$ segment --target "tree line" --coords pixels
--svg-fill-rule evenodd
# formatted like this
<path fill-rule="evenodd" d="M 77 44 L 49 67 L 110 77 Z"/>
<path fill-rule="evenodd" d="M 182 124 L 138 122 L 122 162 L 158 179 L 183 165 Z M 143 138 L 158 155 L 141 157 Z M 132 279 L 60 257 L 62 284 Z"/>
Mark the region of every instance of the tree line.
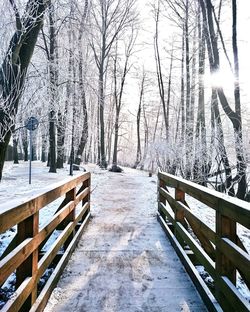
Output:
<path fill-rule="evenodd" d="M 34 146 L 40 159 L 48 162 L 49 172 L 54 172 L 70 159 L 78 166 L 84 161 L 96 162 L 104 169 L 110 164 L 113 171 L 119 170 L 118 164 L 154 171 L 157 167 L 204 185 L 210 185 L 216 189 L 244 199 L 248 193 L 246 145 L 244 138 L 244 123 L 242 116 L 239 57 L 237 31 L 237 0 L 154 0 L 145 4 L 150 19 L 149 42 L 144 43 L 142 37 L 145 16 L 140 12 L 141 0 L 84 0 L 29 0 L 25 3 L 12 0 L 6 0 L 2 8 L 5 12 L 2 26 L 6 35 L 1 38 L 4 44 L 1 53 L 0 84 L 0 179 L 2 174 L 8 144 L 12 142 L 15 151 L 22 151 L 27 160 L 28 154 L 28 136 L 26 128 L 20 129 L 30 115 L 38 116 L 41 124 L 36 132 Z M 205 78 L 208 72 L 213 82 L 225 62 L 232 72 L 235 80 L 232 86 L 233 96 L 219 84 L 208 85 Z M 151 62 L 155 65 L 153 71 L 148 69 L 144 51 L 146 44 L 152 52 Z M 222 20 L 229 14 L 231 26 L 230 35 L 225 31 Z M 132 83 L 136 93 L 129 96 L 129 87 Z"/>

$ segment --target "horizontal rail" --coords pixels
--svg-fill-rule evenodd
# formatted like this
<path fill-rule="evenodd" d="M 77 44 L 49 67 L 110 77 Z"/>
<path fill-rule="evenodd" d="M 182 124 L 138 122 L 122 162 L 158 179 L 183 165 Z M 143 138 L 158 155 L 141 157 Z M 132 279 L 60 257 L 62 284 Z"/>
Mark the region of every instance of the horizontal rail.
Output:
<path fill-rule="evenodd" d="M 90 215 L 90 173 L 88 172 L 73 178 L 69 178 L 61 183 L 57 183 L 45 189 L 40 193 L 21 201 L 13 201 L 8 204 L 0 205 L 0 234 L 17 225 L 17 232 L 15 237 L 3 254 L 0 261 L 0 285 L 4 284 L 12 273 L 16 272 L 16 291 L 3 307 L 1 311 L 29 311 L 32 307 L 32 311 L 41 311 L 40 307 L 45 305 L 67 261 L 80 237 L 84 227 L 88 222 Z M 46 209 L 46 206 L 64 195 L 63 200 L 53 217 L 39 230 L 39 214 L 41 209 Z M 38 285 L 39 281 L 46 271 L 53 266 L 53 272 L 41 291 L 39 295 L 38 291 Z M 54 232 L 57 233 L 57 237 L 44 252 L 43 248 L 45 244 Z"/>
<path fill-rule="evenodd" d="M 197 264 L 202 265 L 210 275 L 214 281 L 214 288 L 212 294 L 220 305 L 224 311 L 250 311 L 250 305 L 236 287 L 236 273 L 239 273 L 247 286 L 249 287 L 250 283 L 250 257 L 247 251 L 237 235 L 236 229 L 238 224 L 242 225 L 248 229 L 250 228 L 250 207 L 249 203 L 228 196 L 186 180 L 160 171 L 158 174 L 159 185 L 158 190 L 158 206 L 159 220 L 168 236 L 176 249 L 182 249 L 176 252 L 180 255 L 186 253 L 193 262 L 192 270 L 185 259 L 187 257 L 180 256 L 186 266 L 189 266 L 188 272 L 190 273 Z M 187 194 L 192 197 L 211 208 L 215 211 L 215 230 L 211 229 L 201 218 L 194 214 L 186 201 L 185 194 Z M 219 310 L 211 302 L 211 295 L 210 293 L 208 306 L 211 311 Z M 170 194 L 168 187 L 174 188 L 175 195 Z M 202 284 L 197 282 L 197 274 L 192 273 L 191 276 L 196 280 L 196 284 Z M 198 289 L 204 297 L 204 290 L 199 289 L 199 285 Z M 172 235 L 168 234 L 172 231 Z"/>
<path fill-rule="evenodd" d="M 167 187 L 172 187 L 181 191 L 191 196 L 201 202 L 205 204 L 211 208 L 232 219 L 249 229 L 250 227 L 250 210 L 249 203 L 229 196 L 207 188 L 203 186 L 197 184 L 172 175 L 161 172 L 159 172 L 158 176 L 160 180 L 164 182 Z"/>

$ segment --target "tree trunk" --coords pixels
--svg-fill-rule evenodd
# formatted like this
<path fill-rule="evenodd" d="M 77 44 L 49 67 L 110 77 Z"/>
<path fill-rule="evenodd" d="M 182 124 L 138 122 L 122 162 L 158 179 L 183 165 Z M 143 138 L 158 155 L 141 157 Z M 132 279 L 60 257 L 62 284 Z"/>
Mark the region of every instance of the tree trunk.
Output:
<path fill-rule="evenodd" d="M 42 162 L 46 162 L 46 150 L 47 144 L 46 137 L 43 133 L 42 138 L 42 145 L 41 160 Z"/>
<path fill-rule="evenodd" d="M 104 73 L 102 65 L 99 71 L 99 112 L 100 138 L 100 167 L 106 169 L 107 167 L 106 157 L 105 150 L 105 133 L 104 114 Z"/>
<path fill-rule="evenodd" d="M 35 46 L 39 32 L 42 26 L 43 18 L 43 14 L 46 8 L 46 4 L 42 1 L 35 0 L 33 1 L 28 1 L 26 7 L 26 11 L 22 20 L 24 27 L 16 30 L 12 38 L 7 52 L 0 69 L 0 74 L 1 100 L 5 104 L 3 109 L 1 105 L 0 112 L 0 134 L 1 138 L 0 143 L 0 179 L 1 181 L 7 147 L 11 137 L 11 133 L 14 129 L 14 122 L 18 107 L 19 102 L 28 68 Z"/>
<path fill-rule="evenodd" d="M 237 198 L 244 199 L 246 192 L 247 185 L 246 180 L 246 162 L 244 158 L 243 144 L 242 139 L 242 125 L 241 116 L 240 97 L 240 93 L 238 80 L 239 76 L 238 54 L 237 43 L 237 35 L 236 20 L 237 14 L 236 1 L 232 0 L 233 26 L 233 43 L 234 61 L 235 79 L 236 81 L 234 90 L 235 100 L 235 111 L 233 111 L 229 104 L 222 87 L 217 87 L 216 91 L 222 107 L 225 113 L 233 125 L 235 141 L 235 147 L 237 162 L 237 174 L 235 178 L 231 181 L 238 184 Z M 203 0 L 199 0 L 203 11 L 203 19 L 207 15 L 209 34 L 211 40 L 211 44 L 214 58 L 213 60 L 212 67 L 213 72 L 219 71 L 220 67 L 220 61 L 216 35 L 215 33 L 213 21 L 213 8 L 211 0 L 206 0 L 206 10 Z M 234 194 L 233 185 L 230 188 L 231 194 Z"/>
<path fill-rule="evenodd" d="M 205 35 L 203 22 L 201 26 L 200 13 L 199 11 L 198 20 L 198 28 L 199 50 L 199 68 L 198 72 L 199 76 L 199 84 L 198 107 L 195 138 L 196 136 L 195 145 L 195 149 L 194 176 L 194 180 L 203 185 L 206 186 L 207 176 L 208 171 L 207 154 L 206 127 L 205 116 L 205 107 L 204 84 L 205 62 Z"/>
<path fill-rule="evenodd" d="M 247 189 L 246 172 L 246 167 L 247 167 L 244 155 L 243 143 L 242 132 L 242 128 L 241 105 L 240 96 L 239 73 L 239 60 L 238 56 L 237 35 L 237 0 L 232 0 L 232 15 L 233 21 L 232 30 L 233 34 L 232 37 L 232 41 L 234 60 L 234 77 L 235 75 L 234 84 L 234 91 L 235 107 L 235 111 L 237 115 L 238 121 L 238 126 L 234 127 L 235 133 L 235 143 L 237 162 L 237 176 L 234 180 L 238 179 L 238 184 L 237 197 L 244 200 L 246 193 Z"/>
<path fill-rule="evenodd" d="M 27 133 L 27 129 L 23 128 L 21 131 L 22 143 L 24 155 L 24 161 L 28 161 L 28 142 Z"/>
<path fill-rule="evenodd" d="M 55 24 L 54 7 L 50 1 L 49 6 L 49 62 L 49 78 L 50 97 L 49 128 L 49 132 L 50 154 L 50 165 L 49 172 L 56 173 L 56 142 L 55 115 L 55 108 L 57 97 L 57 78 L 58 80 L 57 74 L 56 63 L 55 59 L 56 49 L 56 43 Z"/>
<path fill-rule="evenodd" d="M 81 22 L 78 40 L 78 46 L 79 52 L 78 50 L 79 60 L 79 90 L 81 101 L 83 120 L 80 142 L 78 146 L 78 147 L 74 163 L 79 166 L 81 162 L 83 153 L 87 142 L 88 136 L 88 118 L 86 101 L 86 97 L 84 87 L 83 63 L 82 42 L 82 36 L 84 29 L 85 21 L 87 13 L 88 5 L 88 0 L 85 0 L 85 5 L 83 14 Z M 78 168 L 80 167 L 75 167 Z"/>
<path fill-rule="evenodd" d="M 160 5 L 160 1 L 158 0 L 158 3 L 155 14 L 155 30 L 154 43 L 155 57 L 156 65 L 157 79 L 160 97 L 163 108 L 163 113 L 165 125 L 165 130 L 166 138 L 167 142 L 169 138 L 169 109 L 166 104 L 165 95 L 165 91 L 163 78 L 161 62 L 159 47 L 158 39 L 159 35 L 158 26 L 159 28 L 159 23 Z M 172 61 L 171 59 L 171 63 L 172 65 Z"/>
<path fill-rule="evenodd" d="M 215 128 L 218 142 L 215 146 L 218 146 L 218 151 L 220 155 L 222 163 L 225 169 L 226 177 L 225 186 L 220 189 L 229 190 L 228 194 L 234 197 L 234 190 L 232 186 L 232 175 L 226 150 L 224 142 L 224 136 L 220 114 L 218 104 L 218 90 L 214 87 L 212 87 L 211 110 L 212 134 Z M 210 15 L 207 19 L 206 8 L 203 0 L 199 0 L 201 8 L 203 19 L 204 29 L 209 61 L 211 77 L 215 73 L 216 73 L 219 67 L 219 58 L 218 51 L 215 47 L 217 46 L 217 38 L 215 35 L 214 30 L 210 29 L 212 14 L 211 16 L 212 11 L 210 9 Z M 214 141 L 212 136 L 211 142 L 215 142 Z"/>
<path fill-rule="evenodd" d="M 140 128 L 141 113 L 142 107 L 142 100 L 144 92 L 144 87 L 146 76 L 144 70 L 143 73 L 140 89 L 140 93 L 139 104 L 137 114 L 137 145 L 136 160 L 134 166 L 134 168 L 138 168 L 137 167 L 141 161 L 142 154 L 141 151 L 141 145 Z"/>
<path fill-rule="evenodd" d="M 18 147 L 17 149 L 18 145 L 18 141 L 17 138 L 13 138 L 13 156 L 14 164 L 19 164 L 18 157 Z"/>
<path fill-rule="evenodd" d="M 191 87 L 190 66 L 190 61 L 189 40 L 189 0 L 186 0 L 185 13 L 185 21 L 184 25 L 185 33 L 185 54 L 186 76 L 186 132 L 185 134 L 186 138 L 185 142 L 186 152 L 185 176 L 185 178 L 190 179 L 191 177 L 192 150 L 193 144 L 192 145 L 193 137 L 193 130 L 191 120 L 191 105 L 190 101 L 191 91 Z"/>

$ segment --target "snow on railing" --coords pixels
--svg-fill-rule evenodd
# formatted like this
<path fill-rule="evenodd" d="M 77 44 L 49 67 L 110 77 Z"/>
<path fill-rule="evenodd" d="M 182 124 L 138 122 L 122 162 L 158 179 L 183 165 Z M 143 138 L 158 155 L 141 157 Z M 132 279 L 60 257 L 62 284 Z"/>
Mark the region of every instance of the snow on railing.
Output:
<path fill-rule="evenodd" d="M 0 259 L 0 285 L 3 285 L 12 273 L 16 272 L 15 292 L 2 308 L 2 311 L 42 311 L 64 268 L 82 233 L 84 228 L 88 221 L 90 216 L 90 173 L 87 172 L 78 176 L 56 184 L 37 195 L 24 202 L 16 201 L 8 203 L 0 206 L 0 234 L 8 230 L 17 225 L 17 231 L 16 235 L 4 252 Z M 55 201 L 61 197 L 65 197 L 50 221 L 40 229 L 39 226 L 39 214 L 41 210 L 46 209 L 46 206 Z M 52 235 L 57 237 L 45 250 L 43 247 Z M 44 279 L 47 271 L 51 266 L 53 262 L 52 274 Z M 42 279 L 44 284 L 38 296 L 38 283 L 40 286 Z"/>
<path fill-rule="evenodd" d="M 234 198 L 180 178 L 160 171 L 158 174 L 159 183 L 158 192 L 158 219 L 187 270 L 210 311 L 250 311 L 250 304 L 242 295 L 236 287 L 236 276 L 239 274 L 246 285 L 249 289 L 250 283 L 250 257 L 247 250 L 240 239 L 237 234 L 237 223 L 250 230 L 250 206 L 247 202 Z M 215 210 L 215 231 L 210 227 L 198 216 L 194 214 L 186 201 L 185 194 L 189 195 L 202 203 Z M 196 266 L 203 266 L 210 276 L 213 283 L 209 289 L 196 270 Z M 174 188 L 175 196 L 172 196 L 169 188 Z"/>

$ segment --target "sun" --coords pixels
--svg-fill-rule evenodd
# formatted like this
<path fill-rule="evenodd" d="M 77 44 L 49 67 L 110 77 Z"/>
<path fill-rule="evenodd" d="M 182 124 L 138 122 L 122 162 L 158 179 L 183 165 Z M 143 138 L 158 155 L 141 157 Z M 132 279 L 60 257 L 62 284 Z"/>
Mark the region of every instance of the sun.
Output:
<path fill-rule="evenodd" d="M 205 82 L 209 83 L 211 86 L 212 87 L 218 88 L 222 87 L 223 89 L 230 90 L 234 87 L 234 84 L 235 78 L 232 72 L 228 69 L 221 69 L 213 73 L 207 73 L 204 78 Z"/>

